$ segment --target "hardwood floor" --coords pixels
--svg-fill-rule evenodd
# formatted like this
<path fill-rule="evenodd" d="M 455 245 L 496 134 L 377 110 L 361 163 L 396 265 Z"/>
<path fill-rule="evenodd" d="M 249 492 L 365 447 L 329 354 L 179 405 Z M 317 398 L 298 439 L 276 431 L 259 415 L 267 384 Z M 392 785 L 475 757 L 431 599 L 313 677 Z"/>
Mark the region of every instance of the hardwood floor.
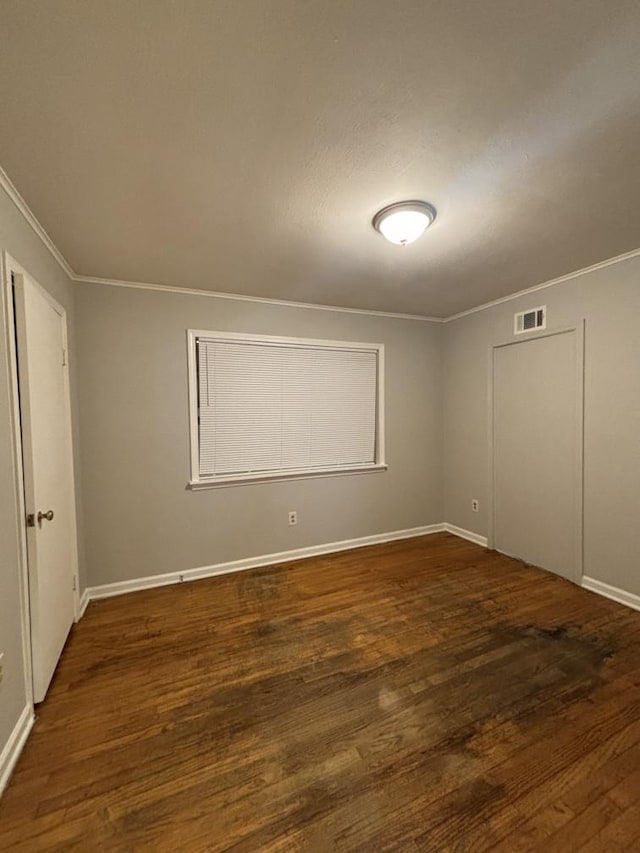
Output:
<path fill-rule="evenodd" d="M 157 851 L 483 851 L 640 851 L 640 614 L 547 574 L 444 533 L 290 564 L 157 589 L 93 603 L 70 638 L 47 699 L 37 710 L 37 722 L 0 806 L 0 850 Z"/>

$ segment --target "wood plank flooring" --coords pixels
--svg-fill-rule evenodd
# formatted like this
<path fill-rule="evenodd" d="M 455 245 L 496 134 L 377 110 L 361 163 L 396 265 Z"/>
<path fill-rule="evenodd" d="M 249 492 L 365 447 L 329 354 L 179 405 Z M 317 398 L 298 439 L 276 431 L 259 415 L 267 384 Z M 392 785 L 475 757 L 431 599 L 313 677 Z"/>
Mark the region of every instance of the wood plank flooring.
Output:
<path fill-rule="evenodd" d="M 37 722 L 0 806 L 0 849 L 20 851 L 546 851 L 640 851 L 640 615 L 551 575 L 444 533 L 278 566 L 147 591 L 90 604 L 85 618 L 74 628 L 46 701 L 37 710 Z"/>

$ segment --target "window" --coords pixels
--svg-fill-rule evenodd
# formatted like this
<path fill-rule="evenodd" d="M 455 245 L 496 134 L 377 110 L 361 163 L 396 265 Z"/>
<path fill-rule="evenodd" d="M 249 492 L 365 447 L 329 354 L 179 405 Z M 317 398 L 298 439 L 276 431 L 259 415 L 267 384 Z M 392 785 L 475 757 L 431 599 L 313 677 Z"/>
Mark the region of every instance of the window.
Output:
<path fill-rule="evenodd" d="M 188 331 L 190 396 L 192 488 L 200 488 L 235 482 L 291 478 L 384 469 L 383 404 L 383 345 L 341 342 L 197 331 Z"/>

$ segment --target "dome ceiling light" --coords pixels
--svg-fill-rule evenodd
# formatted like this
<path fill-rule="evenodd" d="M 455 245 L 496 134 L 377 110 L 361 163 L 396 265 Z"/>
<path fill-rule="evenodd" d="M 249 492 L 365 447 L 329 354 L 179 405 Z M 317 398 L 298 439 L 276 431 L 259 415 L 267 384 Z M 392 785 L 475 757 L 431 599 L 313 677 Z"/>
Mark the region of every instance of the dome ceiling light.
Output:
<path fill-rule="evenodd" d="M 406 245 L 417 240 L 432 223 L 436 216 L 436 209 L 427 202 L 414 200 L 394 203 L 383 208 L 375 215 L 372 221 L 373 227 L 392 243 L 400 245 Z"/>

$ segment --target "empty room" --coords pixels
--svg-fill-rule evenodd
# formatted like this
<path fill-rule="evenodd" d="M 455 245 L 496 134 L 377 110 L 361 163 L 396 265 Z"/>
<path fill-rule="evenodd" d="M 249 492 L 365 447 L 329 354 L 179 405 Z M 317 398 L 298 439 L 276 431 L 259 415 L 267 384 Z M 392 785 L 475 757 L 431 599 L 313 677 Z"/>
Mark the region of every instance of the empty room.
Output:
<path fill-rule="evenodd" d="M 0 851 L 154 852 L 515 851 L 617 853 L 640 850 L 640 10 L 638 1 L 226 0 L 0 0 Z"/>

